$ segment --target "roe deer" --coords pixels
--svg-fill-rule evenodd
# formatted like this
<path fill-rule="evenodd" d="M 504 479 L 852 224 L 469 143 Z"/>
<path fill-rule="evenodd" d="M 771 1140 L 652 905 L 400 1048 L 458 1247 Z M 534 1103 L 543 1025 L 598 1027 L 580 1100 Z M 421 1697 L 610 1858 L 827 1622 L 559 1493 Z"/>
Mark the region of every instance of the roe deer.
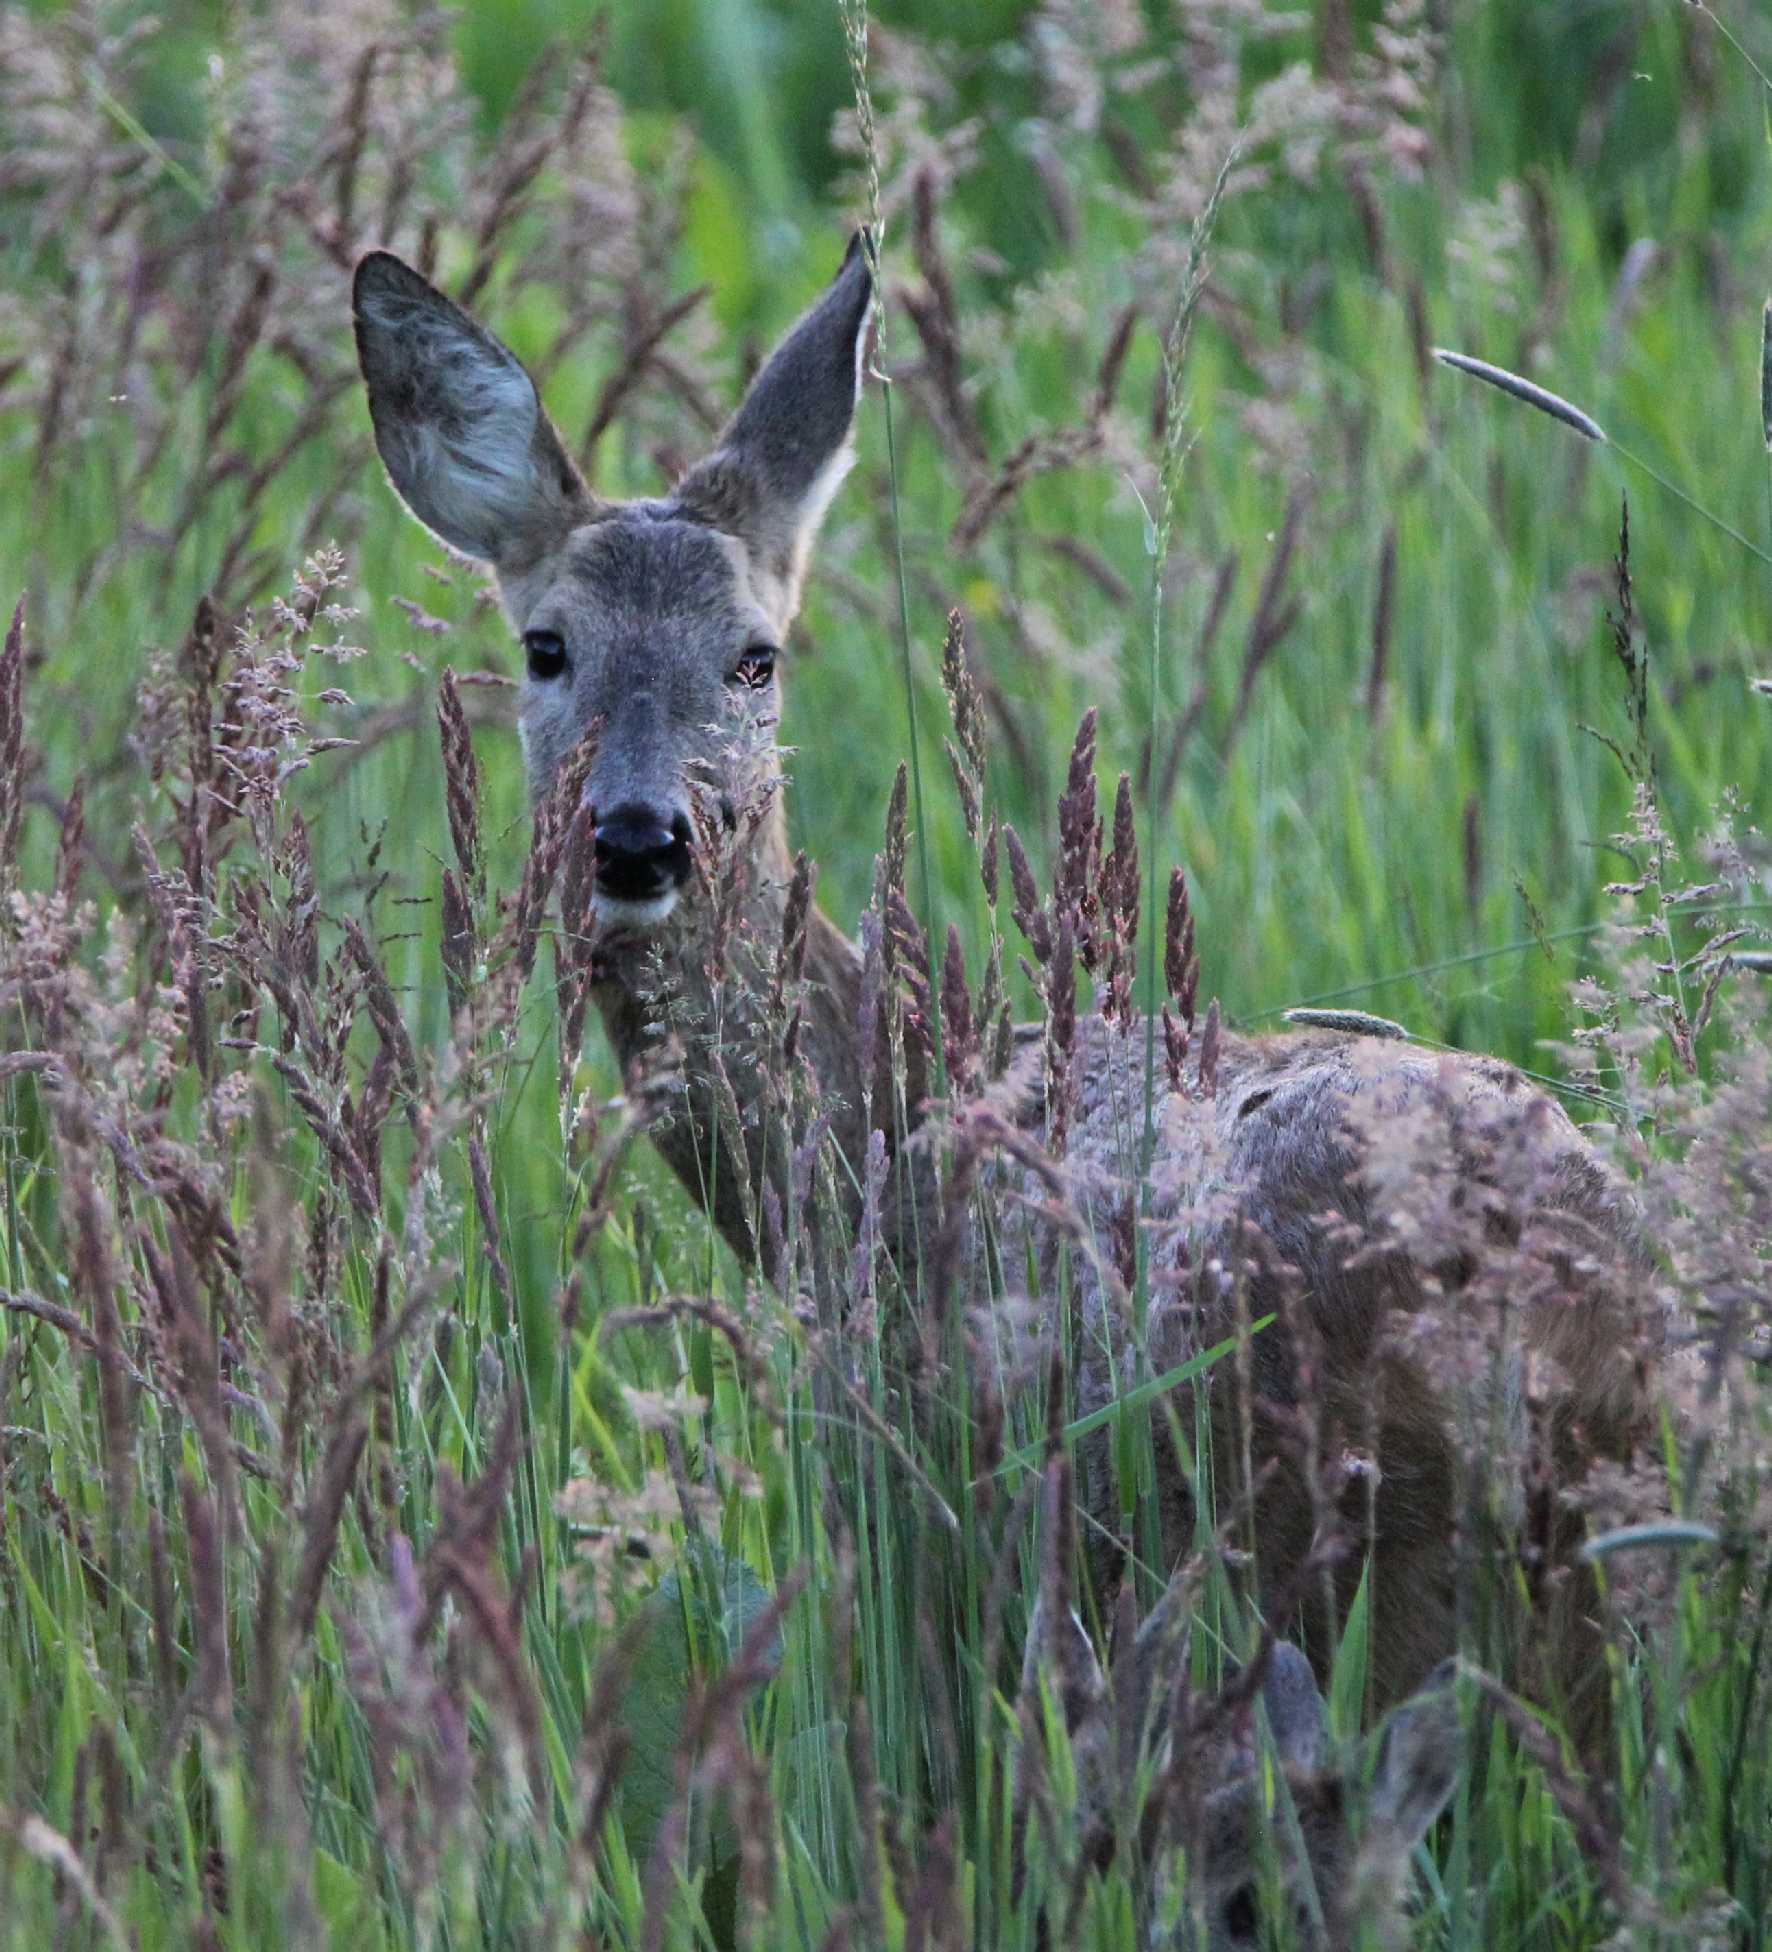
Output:
<path fill-rule="evenodd" d="M 1083 1224 L 1072 1230 L 1071 1348 L 1079 1412 L 1100 1408 L 1136 1376 L 1164 1374 L 1247 1316 L 1277 1318 L 1206 1391 L 1221 1477 L 1245 1500 L 1261 1598 L 1278 1602 L 1305 1558 L 1324 1511 L 1318 1481 L 1298 1460 L 1297 1426 L 1314 1416 L 1321 1456 L 1368 1454 L 1369 1466 L 1343 1489 L 1372 1561 L 1371 1675 L 1379 1701 L 1398 1702 L 1457 1644 L 1458 1557 L 1485 1549 L 1491 1504 L 1464 1494 L 1466 1463 L 1496 1445 L 1538 1464 L 1519 1474 L 1497 1538 L 1525 1534 L 1524 1580 L 1511 1560 L 1497 1585 L 1534 1587 L 1554 1617 L 1540 1673 L 1522 1656 L 1526 1685 L 1566 1707 L 1576 1723 L 1604 1712 L 1591 1578 L 1575 1561 L 1582 1524 L 1558 1489 L 1595 1457 L 1630 1454 L 1647 1411 L 1644 1352 L 1653 1323 L 1628 1207 L 1563 1112 L 1504 1063 L 1323 1030 L 1218 1040 L 1200 1087 L 1164 1091 L 1148 1215 L 1147 1347 L 1131 1348 L 1127 1285 L 1114 1268 L 1137 1209 L 1128 1198 L 1127 1109 L 1142 1105 L 1144 1029 L 1095 1016 L 1076 1021 L 1067 1064 L 1025 1036 L 979 1103 L 1015 1156 L 1045 1175 L 1039 1202 L 1021 1203 L 1042 1280 L 1053 1274 L 1061 1230 L 1047 1223 L 1058 1186 Z M 787 926 L 805 959 L 799 1055 L 812 1066 L 854 1218 L 880 1155 L 919 1151 L 896 1129 L 881 1036 L 864 1050 L 862 951 L 813 908 L 795 879 L 777 796 L 773 736 L 781 648 L 794 618 L 814 533 L 849 463 L 872 296 L 869 262 L 858 237 L 828 289 L 767 360 L 714 449 L 664 499 L 601 501 L 585 486 L 516 357 L 395 256 L 365 257 L 355 279 L 355 331 L 377 442 L 393 486 L 418 518 L 454 549 L 487 562 L 526 656 L 519 720 L 532 796 L 542 804 L 570 753 L 584 770 L 580 805 L 594 826 L 593 994 L 617 1057 L 627 1066 L 658 1044 L 662 982 L 686 1002 L 677 1021 L 719 1023 L 726 1050 L 743 1052 L 747 1004 L 709 974 L 733 940 L 775 945 Z M 776 1252 L 757 1215 L 797 1196 L 766 1115 L 767 1065 L 722 1060 L 711 1036 L 690 1036 L 683 1061 L 684 1111 L 654 1137 L 691 1194 L 746 1264 Z M 1078 1459 L 1091 1556 L 1099 1574 L 1123 1533 L 1120 1493 L 1105 1430 L 1086 1442 Z M 1195 1537 L 1190 1480 L 1158 1419 L 1155 1490 L 1167 1564 L 1177 1564 Z M 738 926 L 695 870 L 709 835 L 735 862 Z M 1069 1143 L 1061 1167 L 1028 1164 L 1041 1131 L 1062 1115 Z M 1306 1606 L 1346 1608 L 1360 1567 L 1347 1562 Z M 1333 1621 L 1303 1627 L 1320 1664 L 1333 1642 Z"/>
<path fill-rule="evenodd" d="M 1184 1693 L 1188 1662 L 1187 1575 L 1179 1574 L 1105 1676 L 1076 1614 L 1041 1595 L 1030 1624 L 1021 1688 L 1022 1751 L 1017 1773 L 1016 1878 L 1025 1877 L 1032 1778 L 1040 1775 L 1041 1681 L 1066 1727 L 1075 1793 L 1072 1830 L 1082 1859 L 1066 1876 L 1072 1905 L 1082 1895 L 1081 1871 L 1108 1868 L 1123 1818 L 1137 1808 L 1135 1884 L 1140 1943 L 1188 1952 L 1225 1952 L 1276 1942 L 1326 1952 L 1331 1948 L 1401 1944 L 1409 1853 L 1450 1801 L 1462 1767 L 1462 1743 L 1449 1663 L 1418 1693 L 1391 1711 L 1362 1754 L 1338 1757 L 1331 1752 L 1327 1709 L 1309 1664 L 1294 1645 L 1276 1640 L 1214 1700 Z M 1258 1764 L 1253 1709 L 1259 1700 L 1278 1767 L 1270 1789 Z M 1185 1852 L 1186 1876 L 1178 1893 L 1169 1884 L 1178 1845 Z M 1073 1934 L 1054 1931 L 1047 1915 L 1046 1943 L 1065 1943 Z M 1272 1857 L 1263 1862 L 1263 1834 L 1272 1839 Z"/>

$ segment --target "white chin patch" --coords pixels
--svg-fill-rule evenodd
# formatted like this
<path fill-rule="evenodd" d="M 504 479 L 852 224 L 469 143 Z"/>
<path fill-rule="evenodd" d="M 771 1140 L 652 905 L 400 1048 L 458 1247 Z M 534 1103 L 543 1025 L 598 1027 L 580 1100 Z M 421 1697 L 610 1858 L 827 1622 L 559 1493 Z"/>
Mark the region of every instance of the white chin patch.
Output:
<path fill-rule="evenodd" d="M 593 894 L 591 907 L 594 919 L 602 928 L 628 930 L 653 927 L 665 920 L 675 908 L 678 898 L 677 890 L 669 890 L 659 895 L 642 901 L 625 900 L 598 893 Z"/>

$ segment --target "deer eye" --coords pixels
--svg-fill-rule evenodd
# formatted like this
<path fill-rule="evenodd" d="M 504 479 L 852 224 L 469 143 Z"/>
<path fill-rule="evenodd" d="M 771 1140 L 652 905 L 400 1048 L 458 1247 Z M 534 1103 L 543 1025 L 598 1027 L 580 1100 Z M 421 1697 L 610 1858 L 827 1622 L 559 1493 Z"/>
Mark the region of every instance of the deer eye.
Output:
<path fill-rule="evenodd" d="M 1252 1942 L 1256 1935 L 1258 1920 L 1253 1886 L 1247 1884 L 1238 1888 L 1225 1900 L 1222 1910 L 1223 1929 L 1230 1941 L 1238 1944 Z"/>
<path fill-rule="evenodd" d="M 568 661 L 563 641 L 558 633 L 548 630 L 532 630 L 524 633 L 522 641 L 526 655 L 528 673 L 532 679 L 544 681 L 558 677 L 565 671 Z"/>
<path fill-rule="evenodd" d="M 760 691 L 769 684 L 773 675 L 776 653 L 772 646 L 753 647 L 741 657 L 730 676 L 729 683 Z"/>

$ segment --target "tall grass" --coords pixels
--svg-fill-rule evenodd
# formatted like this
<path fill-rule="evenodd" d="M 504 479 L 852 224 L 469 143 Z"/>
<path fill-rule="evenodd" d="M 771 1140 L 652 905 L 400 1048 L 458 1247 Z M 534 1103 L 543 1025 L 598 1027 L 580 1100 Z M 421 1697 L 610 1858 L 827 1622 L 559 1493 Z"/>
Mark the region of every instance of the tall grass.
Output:
<path fill-rule="evenodd" d="M 315 31 L 290 7 L 144 39 L 125 10 L 92 5 L 1 22 L 0 566 L 25 597 L 0 684 L 0 1941 L 9 1946 L 1027 1945 L 1133 1943 L 1135 1853 L 1091 1872 L 1053 1704 L 1017 1691 L 1017 1654 L 1052 1553 L 1045 1495 L 1072 1406 L 955 1306 L 925 1372 L 906 1361 L 891 1267 L 864 1242 L 850 1263 L 885 1328 L 854 1360 L 712 1242 L 643 1144 L 663 1083 L 614 1077 L 584 1014 L 574 946 L 547 918 L 584 836 L 522 806 L 503 637 L 472 575 L 401 523 L 375 474 L 351 365 L 345 286 L 357 250 L 389 241 L 499 326 L 610 493 L 657 490 L 719 423 L 751 345 L 794 314 L 865 207 L 837 22 L 754 4 L 667 7 L 518 65 L 519 29 L 368 6 Z M 971 1029 L 1053 1005 L 1062 986 L 1003 941 L 994 836 L 1012 824 L 1047 875 L 1062 754 L 1091 706 L 1101 760 L 1143 796 L 1145 991 L 1154 999 L 1160 875 L 1185 867 L 1173 958 L 1237 1022 L 1332 998 L 1556 1074 L 1639 1183 L 1675 1328 L 1664 1472 L 1602 1487 L 1588 1519 L 1615 1604 L 1612 1766 L 1594 1779 L 1513 1699 L 1464 1682 L 1468 1768 L 1447 1820 L 1414 1861 L 1407 1943 L 1449 1947 L 1766 1945 L 1772 1896 L 1764 1489 L 1767 991 L 1751 957 L 1766 915 L 1766 571 L 1746 537 L 1762 492 L 1760 286 L 1743 280 L 1772 208 L 1759 82 L 1694 9 L 1606 5 L 1579 21 L 1511 0 L 1432 25 L 1408 6 L 1255 22 L 1219 8 L 891 9 L 868 66 L 895 413 L 890 455 L 873 429 L 818 559 L 789 687 L 790 815 L 833 915 L 868 905 L 901 727 L 942 714 L 930 620 L 960 606 L 948 683 L 977 821 L 930 776 L 886 843 L 917 848 L 930 1008 L 941 1015 L 947 924 Z M 1628 607 L 1612 558 L 1617 486 L 1566 433 L 1434 371 L 1436 338 L 1566 394 L 1704 505 L 1633 504 Z M 1171 507 L 1177 364 L 1163 331 L 1233 136 L 1189 353 L 1187 489 L 1152 554 L 1138 502 Z M 1207 1703 L 1257 1625 L 1210 1554 L 1190 1669 Z M 1348 1754 L 1364 1719 L 1368 1605 L 1349 1616 L 1327 1694 Z M 743 48 L 786 79 L 743 113 L 706 50 Z M 1757 22 L 1718 10 L 1763 67 Z M 1121 1419 L 1127 1486 L 1149 1465 Z"/>

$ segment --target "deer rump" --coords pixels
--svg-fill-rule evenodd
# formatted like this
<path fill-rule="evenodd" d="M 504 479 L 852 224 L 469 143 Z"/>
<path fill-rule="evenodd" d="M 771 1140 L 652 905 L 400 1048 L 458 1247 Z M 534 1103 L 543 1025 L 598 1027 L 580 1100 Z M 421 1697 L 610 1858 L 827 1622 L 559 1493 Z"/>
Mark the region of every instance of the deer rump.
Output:
<path fill-rule="evenodd" d="M 1608 1698 L 1593 1577 L 1577 1556 L 1586 1527 L 1572 1495 L 1595 1462 L 1626 1463 L 1650 1433 L 1650 1369 L 1662 1335 L 1631 1203 L 1562 1110 L 1502 1061 L 1335 1033 L 1223 1038 L 1212 1080 L 1159 1080 L 1148 1218 L 1140 1218 L 1136 1170 L 1144 1091 L 1144 1028 L 1087 1017 L 1063 1060 L 1030 1041 L 989 1098 L 1028 1137 L 1051 1129 L 1055 1068 L 1070 1099 L 1061 1161 L 1017 1164 L 996 1269 L 1036 1268 L 1034 1318 L 1049 1321 L 1067 1288 L 1074 1418 L 1082 1419 L 1263 1321 L 1243 1346 L 1151 1407 L 1162 1564 L 1175 1567 L 1201 1541 L 1186 1453 L 1195 1443 L 1197 1389 L 1210 1427 L 1217 1514 L 1229 1544 L 1247 1549 L 1265 1618 L 1297 1622 L 1323 1675 L 1335 1643 L 1315 1568 L 1328 1573 L 1342 1615 L 1369 1566 L 1370 1681 L 1380 1706 L 1403 1701 L 1456 1649 L 1460 1577 L 1525 1589 L 1539 1618 L 1518 1640 L 1511 1679 L 1558 1712 L 1583 1748 L 1601 1737 Z M 1083 1551 L 1098 1592 L 1108 1592 L 1124 1547 L 1145 1551 L 1150 1514 L 1123 1509 L 1110 1421 L 1077 1444 Z M 1134 1226 L 1144 1231 L 1148 1295 L 1143 1351 L 1133 1331 Z"/>

